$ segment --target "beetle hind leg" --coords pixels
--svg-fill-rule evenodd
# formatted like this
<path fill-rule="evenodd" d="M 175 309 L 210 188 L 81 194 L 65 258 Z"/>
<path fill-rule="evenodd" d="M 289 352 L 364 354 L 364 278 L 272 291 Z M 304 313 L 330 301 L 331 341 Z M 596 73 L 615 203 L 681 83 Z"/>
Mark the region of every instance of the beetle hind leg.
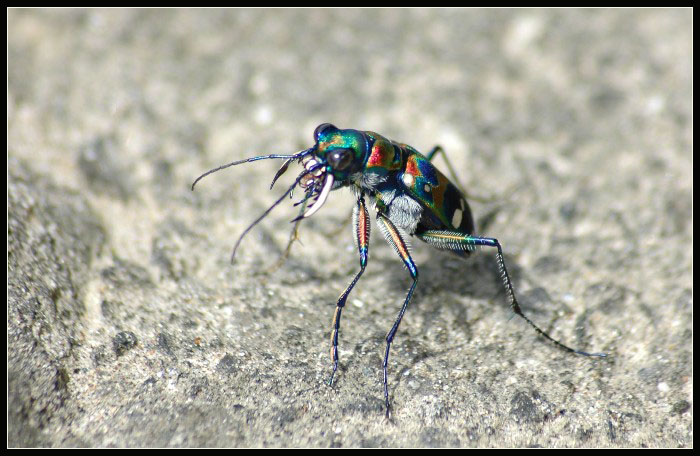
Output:
<path fill-rule="evenodd" d="M 595 357 L 606 357 L 606 353 L 589 353 L 584 351 L 571 348 L 563 343 L 553 338 L 538 326 L 524 314 L 517 300 L 510 276 L 507 270 L 503 255 L 502 247 L 497 239 L 470 235 L 455 231 L 445 231 L 429 230 L 415 235 L 420 239 L 433 246 L 439 249 L 448 250 L 472 250 L 479 246 L 483 246 L 496 248 L 497 252 L 497 260 L 501 277 L 512 311 L 523 319 L 539 334 L 563 350 L 580 355 Z"/>

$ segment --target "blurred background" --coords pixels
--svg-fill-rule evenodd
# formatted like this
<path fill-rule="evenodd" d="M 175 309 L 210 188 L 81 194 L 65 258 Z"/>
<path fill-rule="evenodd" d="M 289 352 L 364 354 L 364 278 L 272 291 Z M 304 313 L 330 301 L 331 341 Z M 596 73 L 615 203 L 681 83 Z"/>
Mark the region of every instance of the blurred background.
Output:
<path fill-rule="evenodd" d="M 151 10 L 9 9 L 8 14 L 8 446 L 336 446 L 559 446 L 692 447 L 692 12 L 686 9 L 560 10 L 457 9 Z M 349 222 L 353 198 L 348 190 L 335 191 L 321 211 L 303 223 L 288 260 L 276 268 L 298 209 L 283 203 L 246 237 L 232 266 L 230 251 L 241 232 L 292 183 L 292 170 L 267 191 L 279 162 L 263 161 L 223 170 L 190 189 L 193 179 L 210 168 L 252 155 L 293 152 L 311 146 L 313 129 L 321 123 L 376 132 L 425 152 L 442 144 L 472 202 L 479 233 L 500 239 L 525 313 L 553 336 L 576 348 L 610 353 L 604 361 L 567 355 L 541 339 L 508 309 L 492 251 L 484 251 L 467 262 L 414 241 L 412 250 L 422 278 L 392 348 L 389 376 L 392 419 L 384 419 L 381 362 L 386 337 L 411 282 L 399 259 L 374 229 L 368 269 L 350 296 L 340 331 L 340 367 L 333 389 L 325 384 L 331 369 L 328 338 L 336 299 L 359 269 Z"/>

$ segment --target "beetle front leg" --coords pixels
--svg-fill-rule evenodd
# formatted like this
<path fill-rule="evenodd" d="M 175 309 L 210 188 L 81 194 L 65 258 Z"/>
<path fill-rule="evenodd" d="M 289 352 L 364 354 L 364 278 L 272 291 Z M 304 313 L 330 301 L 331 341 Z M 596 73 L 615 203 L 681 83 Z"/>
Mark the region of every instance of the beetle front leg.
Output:
<path fill-rule="evenodd" d="M 354 236 L 360 257 L 360 270 L 346 289 L 340 296 L 337 302 L 332 324 L 331 341 L 331 358 L 333 365 L 333 370 L 327 385 L 332 386 L 334 376 L 338 367 L 338 335 L 342 310 L 346 303 L 347 297 L 363 273 L 366 267 L 368 256 L 368 250 L 370 231 L 370 222 L 364 199 L 364 195 L 360 194 L 353 212 L 353 220 Z"/>
<path fill-rule="evenodd" d="M 386 410 L 386 416 L 389 416 L 390 406 L 388 388 L 388 359 L 391 345 L 409 303 L 418 281 L 418 271 L 416 266 L 410 255 L 407 245 L 399 231 L 386 215 L 378 211 L 377 218 L 377 222 L 387 241 L 395 250 L 404 262 L 413 280 L 413 282 L 408 292 L 401 309 L 394 324 L 386 337 L 386 349 L 383 364 L 383 380 Z"/>
<path fill-rule="evenodd" d="M 553 338 L 538 326 L 524 314 L 516 298 L 510 277 L 505 264 L 502 248 L 498 240 L 494 238 L 489 238 L 465 234 L 458 231 L 445 231 L 429 230 L 415 235 L 419 238 L 429 244 L 439 249 L 448 250 L 472 250 L 477 246 L 482 246 L 493 247 L 497 249 L 497 260 L 502 279 L 511 308 L 513 312 L 525 320 L 536 332 L 550 341 L 563 350 L 573 353 L 585 356 L 606 357 L 606 353 L 591 353 L 571 348 L 559 341 Z"/>
<path fill-rule="evenodd" d="M 282 254 L 278 259 L 276 263 L 267 270 L 268 273 L 273 273 L 277 271 L 285 262 L 290 255 L 292 246 L 295 241 L 301 242 L 299 235 L 299 225 L 303 219 L 299 217 L 301 217 L 305 211 L 309 200 L 304 200 L 300 205 L 300 209 L 298 217 L 295 220 L 294 225 L 291 231 L 286 247 Z"/>

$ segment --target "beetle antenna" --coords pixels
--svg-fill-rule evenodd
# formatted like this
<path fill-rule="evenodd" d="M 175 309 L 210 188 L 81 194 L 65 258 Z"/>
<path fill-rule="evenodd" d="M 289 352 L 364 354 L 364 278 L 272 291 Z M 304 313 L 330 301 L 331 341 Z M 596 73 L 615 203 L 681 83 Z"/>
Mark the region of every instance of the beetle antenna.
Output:
<path fill-rule="evenodd" d="M 288 162 L 302 157 L 311 152 L 313 148 L 303 150 L 291 155 L 287 154 L 274 154 L 258 156 L 241 160 L 238 160 L 218 167 L 210 170 L 199 176 L 193 183 L 190 190 L 194 190 L 195 185 L 202 179 L 208 175 L 223 169 L 233 166 L 245 163 L 266 159 L 287 159 Z"/>
<path fill-rule="evenodd" d="M 238 239 L 234 247 L 231 257 L 231 262 L 233 265 L 236 252 L 242 240 L 247 233 L 264 218 L 279 204 L 286 198 L 288 194 L 292 192 L 294 189 L 305 176 L 316 171 L 324 166 L 323 164 L 319 164 L 303 172 L 299 175 L 295 181 L 281 197 L 274 203 L 260 216 L 245 229 Z"/>

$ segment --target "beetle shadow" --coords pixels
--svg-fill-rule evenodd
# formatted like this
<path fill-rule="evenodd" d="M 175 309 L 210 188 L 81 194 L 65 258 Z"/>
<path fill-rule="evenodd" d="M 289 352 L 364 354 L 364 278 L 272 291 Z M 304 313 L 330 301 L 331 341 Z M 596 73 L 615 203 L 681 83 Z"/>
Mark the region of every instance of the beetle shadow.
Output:
<path fill-rule="evenodd" d="M 494 249 L 478 249 L 467 258 L 459 257 L 449 252 L 433 250 L 427 247 L 429 255 L 425 255 L 422 245 L 418 256 L 422 261 L 416 260 L 419 276 L 419 281 L 409 306 L 411 313 L 421 313 L 423 330 L 429 329 L 433 324 L 437 324 L 446 306 L 454 317 L 455 324 L 471 339 L 470 321 L 477 317 L 469 315 L 475 309 L 467 304 L 464 300 L 482 302 L 481 306 L 499 306 L 505 319 L 513 315 L 501 277 Z M 405 295 L 411 283 L 411 278 L 398 258 L 393 261 L 386 257 L 378 260 L 375 256 L 374 263 L 380 263 L 380 267 L 389 277 L 387 284 L 393 295 Z M 513 257 L 504 254 L 504 259 L 519 302 L 526 315 L 534 315 L 541 313 L 532 308 L 531 292 L 525 293 L 519 292 L 524 276 L 523 269 L 515 262 Z M 478 316 L 485 313 L 483 308 L 473 313 Z"/>
<path fill-rule="evenodd" d="M 258 234 L 259 238 L 258 242 L 264 246 L 264 257 L 261 261 L 259 266 L 253 273 L 259 278 L 264 281 L 268 280 L 273 277 L 280 277 L 283 281 L 295 283 L 304 280 L 323 281 L 329 279 L 325 269 L 314 260 L 313 252 L 309 253 L 309 241 L 304 242 L 304 232 L 300 231 L 298 238 L 289 244 L 292 233 L 292 226 L 290 223 L 288 231 L 282 231 L 286 235 L 280 238 L 277 228 L 260 227 Z M 312 223 L 307 223 L 306 230 L 312 230 L 318 228 Z"/>

